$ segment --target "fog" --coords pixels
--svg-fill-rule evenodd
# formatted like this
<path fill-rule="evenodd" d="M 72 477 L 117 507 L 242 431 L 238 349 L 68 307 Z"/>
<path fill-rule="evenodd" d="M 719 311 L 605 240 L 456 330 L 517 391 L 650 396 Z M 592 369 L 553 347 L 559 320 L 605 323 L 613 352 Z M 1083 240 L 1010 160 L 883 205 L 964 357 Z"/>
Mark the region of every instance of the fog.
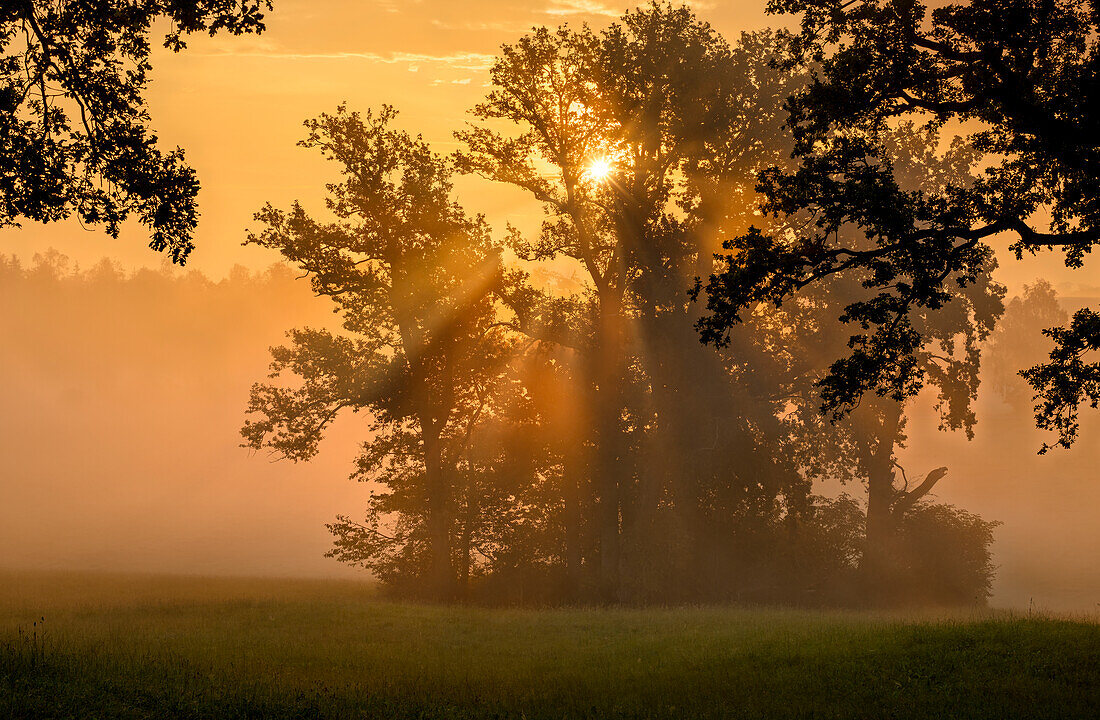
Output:
<path fill-rule="evenodd" d="M 1097 478 L 1096 423 L 1086 418 L 1079 443 L 1070 451 L 1054 450 L 1041 458 L 1036 452 L 1048 437 L 1034 428 L 1030 413 L 1022 415 L 984 389 L 976 407 L 978 418 L 974 440 L 968 442 L 963 434 L 938 432 L 935 418 L 925 405 L 909 424 L 910 448 L 903 455 L 902 465 L 921 471 L 944 464 L 951 472 L 937 487 L 936 497 L 1003 523 L 995 532 L 994 558 L 998 567 L 990 603 L 995 606 L 1073 611 L 1096 611 L 1100 605 L 1100 527 L 1095 517 L 1100 498 Z"/>
<path fill-rule="evenodd" d="M 77 278 L 65 277 L 64 263 L 56 256 L 25 277 L 7 263 L 0 275 L 0 447 L 3 462 L 0 471 L 0 564 L 7 567 L 246 575 L 337 575 L 348 570 L 321 557 L 329 541 L 323 525 L 337 512 L 356 507 L 365 489 L 347 480 L 352 455 L 336 436 L 316 463 L 294 465 L 244 451 L 238 434 L 250 384 L 265 376 L 269 346 L 280 341 L 284 330 L 299 324 L 327 322 L 326 312 L 284 266 L 253 275 L 239 268 L 215 284 L 194 272 L 146 270 L 126 277 L 106 263 Z"/>
<path fill-rule="evenodd" d="M 348 480 L 356 444 L 364 439 L 366 418 L 344 416 L 312 462 L 295 464 L 243 450 L 239 433 L 250 385 L 266 376 L 270 347 L 291 327 L 332 323 L 325 305 L 284 265 L 255 273 L 239 268 L 219 280 L 173 268 L 126 273 L 107 262 L 83 271 L 56 254 L 17 264 L 8 257 L 0 267 L 0 413 L 0 567 L 220 575 L 309 576 L 364 576 L 322 555 L 332 544 L 324 525 L 338 513 L 359 513 L 371 488 Z M 917 402 L 908 425 L 909 445 L 900 463 L 914 475 L 945 464 L 950 472 L 936 488 L 936 498 L 1001 522 L 993 548 L 998 568 L 991 605 L 1089 612 L 1100 604 L 1100 533 L 1095 420 L 1088 417 L 1076 448 L 1037 456 L 1045 435 L 1035 430 L 1030 417 L 984 385 L 978 399 L 976 437 L 940 432 L 929 402 Z M 1028 352 L 1042 352 L 1035 338 Z M 860 487 L 844 490 L 860 497 Z"/>

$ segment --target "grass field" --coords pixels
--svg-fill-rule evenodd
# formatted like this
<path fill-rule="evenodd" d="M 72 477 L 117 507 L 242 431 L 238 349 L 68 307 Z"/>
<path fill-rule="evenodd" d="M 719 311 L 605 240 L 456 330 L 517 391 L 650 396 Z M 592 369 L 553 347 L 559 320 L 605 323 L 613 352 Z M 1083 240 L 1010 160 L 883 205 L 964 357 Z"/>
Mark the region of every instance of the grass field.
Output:
<path fill-rule="evenodd" d="M 1087 718 L 1100 716 L 1100 625 L 1086 619 L 1032 618 L 993 612 L 958 615 L 881 615 L 717 608 L 650 610 L 499 610 L 386 603 L 376 598 L 368 585 L 344 582 L 42 575 L 0 573 L 0 718 L 583 718 Z"/>

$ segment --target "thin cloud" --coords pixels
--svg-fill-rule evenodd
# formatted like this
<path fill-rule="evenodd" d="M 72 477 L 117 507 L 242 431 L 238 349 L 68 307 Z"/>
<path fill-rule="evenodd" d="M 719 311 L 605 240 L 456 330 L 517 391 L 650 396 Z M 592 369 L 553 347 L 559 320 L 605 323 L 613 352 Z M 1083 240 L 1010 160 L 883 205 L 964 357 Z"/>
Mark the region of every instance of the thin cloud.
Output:
<path fill-rule="evenodd" d="M 487 22 L 465 21 L 449 21 L 434 19 L 430 21 L 432 26 L 445 30 L 476 31 L 509 32 L 518 33 L 529 31 L 532 27 L 534 21 L 501 21 Z"/>
<path fill-rule="evenodd" d="M 408 5 L 413 4 L 418 5 L 422 3 L 422 0 L 374 0 L 373 4 L 377 6 L 386 12 L 391 13 L 396 13 L 406 9 Z"/>
<path fill-rule="evenodd" d="M 442 64 L 456 69 L 480 71 L 488 69 L 492 64 L 495 56 L 479 53 L 459 53 L 447 55 L 437 55 L 401 52 L 386 54 L 363 52 L 349 52 L 311 53 L 276 51 L 250 51 L 238 52 L 229 51 L 209 54 L 205 56 L 216 56 L 249 57 L 290 60 L 357 60 L 376 63 L 391 64 L 406 64 L 415 69 L 421 64 Z"/>
<path fill-rule="evenodd" d="M 630 4 L 622 5 L 611 4 L 597 0 L 550 0 L 550 6 L 540 12 L 544 14 L 555 16 L 590 15 L 609 17 L 620 17 Z M 703 10 L 713 9 L 717 3 L 712 0 L 683 0 L 681 4 Z"/>
<path fill-rule="evenodd" d="M 594 15 L 612 17 L 618 17 L 621 13 L 621 8 L 616 9 L 598 0 L 551 0 L 549 7 L 544 10 L 545 14 L 557 16 L 584 15 Z"/>

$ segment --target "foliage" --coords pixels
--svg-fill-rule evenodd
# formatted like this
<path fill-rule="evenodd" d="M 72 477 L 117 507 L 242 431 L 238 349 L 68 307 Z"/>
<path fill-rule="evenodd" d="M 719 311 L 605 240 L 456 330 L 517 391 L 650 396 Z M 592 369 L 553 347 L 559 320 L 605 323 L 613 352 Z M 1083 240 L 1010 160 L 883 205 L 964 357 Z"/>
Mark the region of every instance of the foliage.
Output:
<path fill-rule="evenodd" d="M 256 216 L 266 227 L 249 241 L 281 251 L 339 311 L 345 333 L 293 330 L 290 346 L 273 350 L 273 373 L 285 380 L 254 387 L 246 443 L 298 461 L 314 456 L 327 427 L 342 409 L 364 411 L 371 419 L 355 478 L 378 484 L 362 520 L 343 514 L 333 524 L 333 558 L 366 567 L 396 594 L 504 602 L 856 602 L 862 575 L 894 546 L 901 518 L 947 471 L 937 471 L 913 488 L 896 486 L 895 450 L 904 444 L 904 406 L 892 400 L 873 405 L 839 429 L 822 422 L 817 409 L 826 351 L 845 346 L 837 321 L 867 294 L 860 282 L 843 282 L 779 307 L 758 304 L 717 350 L 696 342 L 692 279 L 715 269 L 713 252 L 754 222 L 756 173 L 788 155 L 779 100 L 807 81 L 805 68 L 776 66 L 779 43 L 774 33 L 745 34 L 732 46 L 688 8 L 657 4 L 627 13 L 606 28 L 540 28 L 504 47 L 491 70 L 492 85 L 459 138 L 454 168 L 523 189 L 542 205 L 546 217 L 535 238 L 509 228 L 504 249 L 496 247 L 482 218 L 469 218 L 451 198 L 451 163 L 392 126 L 393 110 L 361 117 L 344 109 L 311 122 L 305 143 L 341 164 L 345 180 L 329 187 L 334 223 L 320 223 L 296 205 L 286 212 L 267 207 Z M 952 293 L 953 303 L 918 315 L 908 329 L 923 337 L 915 367 L 938 388 L 943 427 L 972 429 L 980 342 L 1000 307 L 1000 289 L 983 276 Z M 908 183 L 940 186 L 969 172 L 973 155 L 960 147 L 942 157 L 929 150 L 937 134 L 906 125 L 889 136 L 889 155 Z M 814 479 L 868 482 L 867 510 L 848 497 L 832 502 L 810 494 Z M 570 264 L 582 279 L 567 291 L 544 281 L 546 263 Z"/>
<path fill-rule="evenodd" d="M 995 569 L 991 554 L 994 530 L 1000 523 L 987 521 L 976 515 L 950 505 L 922 501 L 914 505 L 905 515 L 899 526 L 901 553 L 897 576 L 899 580 L 897 590 L 905 604 L 949 606 L 983 604 L 990 594 Z"/>
<path fill-rule="evenodd" d="M 909 353 L 901 353 L 874 333 L 849 334 L 848 324 L 869 330 L 868 314 L 890 305 L 904 289 L 904 282 L 876 294 L 871 287 L 879 276 L 856 270 L 828 276 L 781 300 L 761 294 L 743 310 L 728 301 L 743 273 L 766 269 L 775 256 L 760 247 L 735 247 L 741 239 L 726 242 L 725 270 L 712 276 L 708 288 L 708 314 L 697 322 L 707 340 L 723 348 L 731 343 L 731 331 L 755 322 L 762 313 L 773 315 L 780 327 L 791 328 L 782 337 L 783 353 L 790 364 L 783 391 L 795 446 L 802 452 L 804 472 L 811 477 L 863 482 L 867 484 L 866 534 L 860 565 L 864 594 L 880 595 L 882 602 L 895 602 L 893 571 L 898 562 L 894 551 L 904 510 L 929 492 L 945 473 L 938 473 L 911 487 L 898 463 L 897 452 L 906 445 L 906 402 L 926 385 L 935 391 L 941 430 L 964 430 L 969 438 L 973 435 L 982 343 L 1002 309 L 1003 289 L 984 275 L 949 292 L 950 303 L 909 313 L 890 329 L 891 337 L 908 344 Z M 946 178 L 965 178 L 973 161 L 973 154 L 958 146 L 943 155 L 936 154 L 937 132 L 903 124 L 882 134 L 881 144 L 899 186 L 918 194 L 944 185 Z M 875 240 L 856 224 L 842 222 L 831 226 L 827 233 L 853 247 L 872 247 Z M 841 401 L 847 391 L 876 372 L 881 372 L 883 386 L 853 409 Z M 792 212 L 777 216 L 777 236 L 788 236 L 815 223 L 814 215 Z M 876 366 L 875 356 L 890 355 L 892 367 Z M 824 361 L 847 352 L 853 355 L 830 366 Z M 758 230 L 748 235 L 763 238 Z"/>
<path fill-rule="evenodd" d="M 450 164 L 417 138 L 390 128 L 396 114 L 390 107 L 364 116 L 341 109 L 305 123 L 310 135 L 301 144 L 340 164 L 343 181 L 329 185 L 328 209 L 338 221 L 324 224 L 311 218 L 299 204 L 284 212 L 267 205 L 255 217 L 267 227 L 249 236 L 248 242 L 277 250 L 307 274 L 315 292 L 333 301 L 345 333 L 305 329 L 290 332 L 291 344 L 273 350 L 272 378 L 288 373 L 300 378 L 300 385 L 256 384 L 248 408 L 254 416 L 241 430 L 250 448 L 268 448 L 293 461 L 315 456 L 322 433 L 343 409 L 371 413 L 370 441 L 364 444 L 354 478 L 383 483 L 387 490 L 373 494 L 366 525 L 352 525 L 344 518 L 333 526 L 338 536 L 336 556 L 366 565 L 383 578 L 428 577 L 432 594 L 451 595 L 454 581 L 451 535 L 460 472 L 471 473 L 470 443 L 483 417 L 492 417 L 494 386 L 501 382 L 508 346 L 500 334 L 489 295 L 499 276 L 498 257 L 482 218 L 468 216 L 451 198 Z"/>
<path fill-rule="evenodd" d="M 709 272 L 720 238 L 752 217 L 754 173 L 784 155 L 778 103 L 802 79 L 801 71 L 778 71 L 767 64 L 776 43 L 771 33 L 745 34 L 733 48 L 689 9 L 656 3 L 625 15 L 600 33 L 583 27 L 540 28 L 504 49 L 492 70 L 493 88 L 474 110 L 475 122 L 456 135 L 465 147 L 458 155 L 460 169 L 524 189 L 543 206 L 546 218 L 536 239 L 511 232 L 510 248 L 524 262 L 571 261 L 585 274 L 585 289 L 567 301 L 589 326 L 553 336 L 544 318 L 559 310 L 563 301 L 538 292 L 505 298 L 519 332 L 573 349 L 570 378 L 588 399 L 592 443 L 588 477 L 596 503 L 594 563 L 607 598 L 643 597 L 717 583 L 702 568 L 703 538 L 742 514 L 775 506 L 780 491 L 805 492 L 781 442 L 763 442 L 758 428 L 774 426 L 776 400 L 751 361 L 771 362 L 754 334 L 745 333 L 742 357 L 721 358 L 692 342 L 694 312 L 686 292 L 699 269 Z"/>
<path fill-rule="evenodd" d="M 0 6 L 0 227 L 17 224 L 23 218 L 46 223 L 76 215 L 85 224 L 102 224 L 113 237 L 126 217 L 136 216 L 151 232 L 150 248 L 168 252 L 173 261 L 182 264 L 194 246 L 191 240 L 198 216 L 195 201 L 199 186 L 180 149 L 162 151 L 148 125 L 149 119 L 143 95 L 148 81 L 151 31 L 155 22 L 164 20 L 172 23 L 163 44 L 176 53 L 185 47 L 185 35 L 200 32 L 259 33 L 264 29 L 263 10 L 272 6 L 270 0 L 159 0 L 136 2 L 125 0 L 17 0 Z"/>
<path fill-rule="evenodd" d="M 845 411 L 867 390 L 904 398 L 918 391 L 921 375 L 912 357 L 926 341 L 912 316 L 948 305 L 959 291 L 983 282 L 991 252 L 986 241 L 1003 232 L 1016 234 L 1016 255 L 1061 247 L 1069 267 L 1078 267 L 1100 235 L 1096 201 L 1096 158 L 1091 97 L 1098 51 L 1095 14 L 1075 2 L 1034 3 L 1027 0 L 974 0 L 930 9 L 916 0 L 775 0 L 771 10 L 801 14 L 801 31 L 788 36 L 789 63 L 815 62 L 815 80 L 788 103 L 799 167 L 792 173 L 770 169 L 761 178 L 771 212 L 804 213 L 811 218 L 805 230 L 786 239 L 754 230 L 729 244 L 737 256 L 723 275 L 711 281 L 712 322 L 703 334 L 713 340 L 755 301 L 778 301 L 830 276 L 855 273 L 874 296 L 851 306 L 847 318 L 869 331 L 854 337 L 851 355 L 835 364 L 827 386 L 829 407 Z M 957 135 L 951 152 L 979 153 L 986 168 L 974 180 L 950 175 L 918 189 L 905 189 L 882 139 L 889 131 L 907 120 L 934 132 L 948 124 Z M 1047 417 L 1082 400 L 1081 392 L 1049 396 L 1039 415 Z M 1072 343 L 1089 328 L 1085 322 L 1068 329 L 1059 342 Z M 1033 216 L 1050 208 L 1049 228 L 1036 230 Z M 835 232 L 849 224 L 860 231 L 853 238 Z M 1052 421 L 1066 439 L 1067 425 Z M 872 243 L 852 245 L 866 235 Z"/>
<path fill-rule="evenodd" d="M 859 328 L 847 341 L 850 355 L 835 362 L 820 382 L 824 408 L 837 419 L 852 409 L 866 388 L 900 402 L 916 394 L 929 380 L 940 389 L 949 425 L 957 427 L 971 423 L 964 409 L 975 396 L 979 343 L 985 339 L 1002 310 L 1003 289 L 989 279 L 993 252 L 985 246 L 968 248 L 966 262 L 956 263 L 923 242 L 935 240 L 919 227 L 931 197 L 967 180 L 974 156 L 960 144 L 941 156 L 927 150 L 939 142 L 938 132 L 908 124 L 888 132 L 881 131 L 874 146 L 842 136 L 835 139 L 836 152 L 849 152 L 853 142 L 861 146 L 859 159 L 838 159 L 828 152 L 820 158 L 804 158 L 804 165 L 790 175 L 774 168 L 761 175 L 766 211 L 805 219 L 800 231 L 784 237 L 763 234 L 758 228 L 726 242 L 725 268 L 710 278 L 706 286 L 708 315 L 698 322 L 704 341 L 723 345 L 731 327 L 741 322 L 742 312 L 760 303 L 782 304 L 792 292 L 833 277 L 852 288 L 839 320 Z M 896 259 L 891 256 L 893 246 L 908 246 Z M 936 268 L 928 267 L 937 256 L 946 263 Z M 843 166 L 860 167 L 850 175 Z"/>
<path fill-rule="evenodd" d="M 866 570 L 867 524 L 865 507 L 849 495 L 843 494 L 833 499 L 815 496 L 811 499 L 810 510 L 800 521 L 800 534 L 791 576 L 780 585 L 782 593 L 767 600 L 813 605 L 866 606 L 885 601 L 894 606 L 925 607 L 982 606 L 990 596 L 995 569 L 991 552 L 994 530 L 1000 523 L 987 521 L 974 514 L 950 505 L 917 498 L 898 512 L 896 535 L 891 540 L 891 562 L 888 572 L 875 580 L 887 587 L 867 588 L 862 578 Z"/>
<path fill-rule="evenodd" d="M 1087 308 L 1082 308 L 1075 312 L 1068 326 L 1043 329 L 1043 333 L 1054 340 L 1055 348 L 1050 352 L 1049 361 L 1030 368 L 1020 373 L 1037 392 L 1036 420 L 1039 428 L 1056 431 L 1058 436 L 1055 446 L 1070 448 L 1078 435 L 1080 406 L 1087 402 L 1094 410 L 1100 403 L 1100 364 L 1086 360 L 1090 355 L 1100 348 L 1100 314 Z M 1045 442 L 1039 453 L 1046 453 L 1052 446 Z"/>

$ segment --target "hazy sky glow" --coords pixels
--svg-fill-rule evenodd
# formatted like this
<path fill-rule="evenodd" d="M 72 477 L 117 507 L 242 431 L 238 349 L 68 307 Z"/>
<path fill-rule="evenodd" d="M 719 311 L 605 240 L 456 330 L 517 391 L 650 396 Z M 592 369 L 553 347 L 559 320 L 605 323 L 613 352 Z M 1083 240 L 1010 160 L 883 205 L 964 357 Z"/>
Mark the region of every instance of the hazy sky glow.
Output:
<path fill-rule="evenodd" d="M 360 424 L 346 427 L 315 466 L 273 466 L 237 447 L 249 382 L 263 378 L 268 345 L 279 342 L 282 329 L 329 316 L 301 293 L 278 291 L 288 304 L 270 318 L 190 307 L 182 299 L 163 302 L 177 317 L 121 312 L 85 339 L 119 375 L 89 384 L 72 380 L 75 402 L 46 366 L 25 369 L 54 350 L 20 324 L 18 310 L 4 321 L 10 334 L 23 333 L 23 347 L 0 353 L 0 363 L 14 369 L 0 385 L 10 408 L 35 408 L 34 423 L 11 411 L 8 418 L 9 487 L 9 515 L 0 514 L 7 554 L 0 553 L 0 566 L 20 553 L 41 566 L 102 568 L 117 546 L 94 542 L 110 525 L 139 520 L 148 546 L 129 544 L 123 569 L 292 574 L 328 574 L 344 571 L 321 555 L 330 540 L 322 525 L 337 512 L 354 511 L 365 491 L 345 479 Z M 298 146 L 304 120 L 345 102 L 357 111 L 390 103 L 401 111 L 400 126 L 421 134 L 441 152 L 456 149 L 452 135 L 487 89 L 488 69 L 500 44 L 514 41 L 534 25 L 605 24 L 627 7 L 602 0 L 347 0 L 278 0 L 262 37 L 194 37 L 181 55 L 157 51 L 149 99 L 155 127 L 164 145 L 184 147 L 201 180 L 201 220 L 190 265 L 214 278 L 224 277 L 235 263 L 260 270 L 280 259 L 268 250 L 241 246 L 255 211 L 268 201 L 283 208 L 295 199 L 318 211 L 336 167 Z M 994 602 L 1022 605 L 1055 565 L 1080 578 L 1082 590 L 1062 588 L 1059 602 L 1077 609 L 1100 585 L 1094 559 L 1100 548 L 1100 532 L 1093 521 L 1100 488 L 1093 481 L 1087 435 L 1075 452 L 1035 458 L 1042 436 L 992 400 L 983 397 L 975 442 L 938 432 L 926 406 L 914 420 L 905 462 L 915 471 L 949 465 L 941 497 L 1007 524 L 996 545 L 1002 567 Z M 25 258 L 54 247 L 86 268 L 107 255 L 128 270 L 162 263 L 139 226 L 129 225 L 118 241 L 74 223 L 0 230 L 0 253 Z M 172 337 L 195 350 L 197 360 L 164 365 L 176 385 L 113 362 L 112 328 L 123 339 L 142 322 L 165 330 L 185 318 L 189 323 Z M 1090 270 L 1067 272 L 1056 253 L 1017 261 L 1003 251 L 998 276 L 1013 292 L 1039 276 L 1052 280 L 1062 296 L 1100 297 L 1100 277 Z M 484 213 L 498 235 L 510 224 L 531 228 L 541 216 L 538 207 L 520 192 L 465 178 L 458 183 L 459 200 L 471 210 Z M 763 0 L 742 3 L 696 2 L 690 4 L 732 42 L 742 32 L 783 23 L 765 15 Z M 97 434 L 76 425 L 59 433 L 55 420 L 76 403 L 75 417 L 122 422 L 114 433 L 141 448 L 104 447 Z M 62 532 L 50 530 L 57 497 L 76 498 Z M 42 465 L 38 459 L 75 437 L 83 453 Z M 122 506 L 102 491 L 116 475 L 131 477 Z M 130 413 L 144 402 L 161 403 L 154 412 L 163 428 Z M 182 426 L 188 433 L 180 444 L 153 445 Z M 92 479 L 75 494 L 65 487 L 84 473 Z M 281 538 L 274 551 L 259 542 L 264 536 Z M 83 543 L 88 554 L 74 558 L 67 548 Z M 594 165 L 590 173 L 598 181 L 608 168 Z M 180 544 L 187 534 L 199 539 L 190 547 Z M 199 372 L 219 373 L 216 384 Z M 237 514 L 252 507 L 250 519 Z"/>
<path fill-rule="evenodd" d="M 466 112 L 485 92 L 489 67 L 500 44 L 515 40 L 533 26 L 567 22 L 603 25 L 628 6 L 594 0 L 476 0 L 472 2 L 347 0 L 318 3 L 307 0 L 277 0 L 265 34 L 258 37 L 192 37 L 187 51 L 177 55 L 162 50 L 154 54 L 154 81 L 148 95 L 155 126 L 164 145 L 181 145 L 201 178 L 200 206 L 202 218 L 191 263 L 205 272 L 221 276 L 234 262 L 260 268 L 278 259 L 257 249 L 239 247 L 254 211 L 267 201 L 283 206 L 296 198 L 317 208 L 333 169 L 314 153 L 294 146 L 303 135 L 302 121 L 346 101 L 353 110 L 392 104 L 402 112 L 401 125 L 424 136 L 441 152 L 456 148 L 451 133 L 466 121 Z M 131 226 L 116 243 L 97 231 L 84 231 L 75 223 L 44 227 L 27 224 L 22 231 L 0 230 L 0 245 L 25 257 L 52 245 L 86 265 L 108 254 L 130 267 L 159 264 L 159 258 L 145 249 L 142 228 Z M 463 202 L 485 213 L 495 228 L 537 219 L 538 210 L 522 195 L 468 179 L 461 188 Z M 769 26 L 762 2 L 708 7 L 708 3 L 693 3 L 721 31 L 733 38 L 742 30 Z"/>
<path fill-rule="evenodd" d="M 514 41 L 533 26 L 564 23 L 604 25 L 629 6 L 601 0 L 475 0 L 463 4 L 432 0 L 333 0 L 322 4 L 305 0 L 277 0 L 265 34 L 258 37 L 192 37 L 187 51 L 178 55 L 162 50 L 154 54 L 154 81 L 148 95 L 155 126 L 164 144 L 183 146 L 203 185 L 199 199 L 202 216 L 191 264 L 209 274 L 221 276 L 236 262 L 258 269 L 278 259 L 258 249 L 239 247 L 253 212 L 268 200 L 280 206 L 299 198 L 308 206 L 319 207 L 323 183 L 330 179 L 333 168 L 313 153 L 294 146 L 303 134 L 301 122 L 346 101 L 353 110 L 389 103 L 400 109 L 402 126 L 422 134 L 441 152 L 455 149 L 451 133 L 466 121 L 466 111 L 484 94 L 491 60 L 501 44 Z M 0 230 L 0 247 L 25 257 L 52 246 L 87 266 L 107 254 L 128 267 L 159 265 L 159 258 L 145 249 L 145 233 L 132 225 L 117 242 L 73 222 L 46 227 L 28 224 L 21 230 Z M 498 232 L 509 222 L 524 227 L 538 221 L 538 209 L 519 193 L 469 178 L 460 184 L 461 200 L 473 209 L 484 213 Z M 763 0 L 743 3 L 694 2 L 690 4 L 731 41 L 743 31 L 783 25 L 785 18 L 766 16 Z M 1016 264 L 1004 253 L 1000 276 L 1012 289 L 1039 276 L 1050 278 L 1066 295 L 1100 295 L 1076 274 L 1067 273 L 1054 253 Z"/>

